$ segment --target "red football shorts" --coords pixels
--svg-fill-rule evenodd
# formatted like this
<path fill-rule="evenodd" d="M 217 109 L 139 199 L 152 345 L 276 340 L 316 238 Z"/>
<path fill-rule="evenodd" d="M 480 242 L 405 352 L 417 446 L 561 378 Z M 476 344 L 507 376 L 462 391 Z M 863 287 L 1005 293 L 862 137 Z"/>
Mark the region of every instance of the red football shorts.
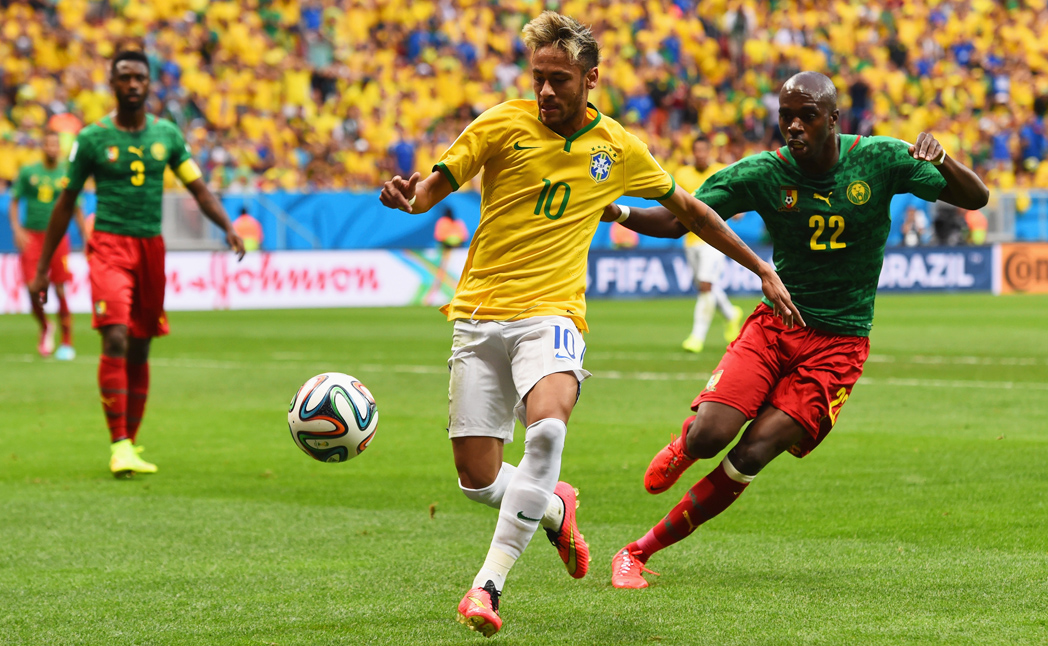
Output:
<path fill-rule="evenodd" d="M 802 457 L 812 451 L 831 430 L 854 385 L 858 381 L 869 352 L 869 337 L 837 335 L 804 327 L 786 328 L 770 307 L 762 303 L 745 322 L 738 338 L 731 343 L 703 391 L 692 404 L 693 410 L 706 401 L 722 403 L 737 409 L 753 420 L 763 405 L 769 404 L 787 414 L 806 429 L 809 436 L 789 450 L 794 456 Z"/>
<path fill-rule="evenodd" d="M 37 267 L 42 251 L 46 232 L 27 229 L 28 241 L 20 256 L 24 283 L 28 284 L 35 277 Z M 70 246 L 68 235 L 65 235 L 60 241 L 52 257 L 48 275 L 51 283 L 58 284 L 71 282 L 72 276 L 68 269 L 68 257 Z"/>
<path fill-rule="evenodd" d="M 93 307 L 92 326 L 96 328 L 115 324 L 128 325 L 130 337 L 145 338 L 167 335 L 168 325 L 164 309 L 165 283 L 165 247 L 162 237 L 139 238 L 95 230 L 90 237 L 87 249 Z"/>

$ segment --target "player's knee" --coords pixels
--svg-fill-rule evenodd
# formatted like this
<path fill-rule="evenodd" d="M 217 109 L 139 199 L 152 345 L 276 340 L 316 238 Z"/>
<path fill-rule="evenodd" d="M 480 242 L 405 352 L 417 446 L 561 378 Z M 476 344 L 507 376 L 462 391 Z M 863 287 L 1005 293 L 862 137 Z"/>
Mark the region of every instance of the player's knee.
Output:
<path fill-rule="evenodd" d="M 110 357 L 123 358 L 127 356 L 129 343 L 126 329 L 122 330 L 115 326 L 111 326 L 105 330 L 102 336 L 102 347 L 103 354 Z"/>
<path fill-rule="evenodd" d="M 740 473 L 751 476 L 756 475 L 773 459 L 780 453 L 770 443 L 756 443 L 740 442 L 727 454 L 731 463 Z"/>
<path fill-rule="evenodd" d="M 687 452 L 690 456 L 701 459 L 709 459 L 721 452 L 737 435 L 739 429 L 715 423 L 701 416 L 695 416 L 689 428 L 685 437 Z"/>
<path fill-rule="evenodd" d="M 562 452 L 567 429 L 564 422 L 555 418 L 546 418 L 533 423 L 526 429 L 525 446 L 525 451 L 547 455 L 555 455 Z"/>

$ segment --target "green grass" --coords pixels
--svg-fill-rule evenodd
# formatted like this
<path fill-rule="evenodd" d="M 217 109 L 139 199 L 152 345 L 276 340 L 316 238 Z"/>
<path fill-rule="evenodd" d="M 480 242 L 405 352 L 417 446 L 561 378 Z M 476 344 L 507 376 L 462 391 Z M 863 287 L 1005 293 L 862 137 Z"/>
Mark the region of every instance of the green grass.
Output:
<path fill-rule="evenodd" d="M 78 317 L 80 359 L 68 364 L 36 359 L 32 322 L 25 316 L 0 316 L 0 643 L 39 645 L 464 644 L 484 641 L 455 622 L 455 607 L 485 555 L 496 516 L 459 493 L 445 431 L 450 328 L 433 309 L 171 313 L 173 335 L 153 344 L 153 389 L 140 441 L 161 472 L 121 482 L 107 474 L 107 440 L 95 385 L 98 340 Z M 609 585 L 613 551 L 645 532 L 712 463 L 697 465 L 674 491 L 656 498 L 641 490 L 642 470 L 679 424 L 723 349 L 715 323 L 707 351 L 697 357 L 678 350 L 690 323 L 691 301 L 591 302 L 587 366 L 594 373 L 571 420 L 562 476 L 581 489 L 580 523 L 594 551 L 590 577 L 572 581 L 542 536 L 537 536 L 510 576 L 502 609 L 506 627 L 495 639 L 502 644 L 1047 644 L 1048 628 L 1048 301 L 1045 297 L 886 296 L 879 299 L 871 360 L 828 441 L 803 461 L 784 455 L 766 468 L 736 505 L 687 540 L 657 555 L 649 565 L 661 573 L 645 591 L 619 591 Z M 361 377 L 379 400 L 379 432 L 367 453 L 345 465 L 317 464 L 293 446 L 284 420 L 287 402 L 305 378 L 330 369 Z M 506 454 L 516 462 L 523 444 L 519 435 Z"/>

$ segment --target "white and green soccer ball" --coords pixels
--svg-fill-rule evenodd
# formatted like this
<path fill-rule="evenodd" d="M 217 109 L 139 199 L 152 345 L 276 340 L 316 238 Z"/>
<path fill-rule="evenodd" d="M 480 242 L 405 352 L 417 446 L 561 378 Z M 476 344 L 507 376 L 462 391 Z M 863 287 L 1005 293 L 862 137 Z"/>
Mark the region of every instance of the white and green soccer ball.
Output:
<path fill-rule="evenodd" d="M 375 401 L 369 390 L 357 378 L 341 373 L 330 372 L 320 374 L 306 381 L 292 399 L 288 412 L 288 422 L 291 435 L 297 446 L 309 456 L 321 462 L 344 462 L 357 456 L 366 449 L 374 437 L 378 422 L 378 414 Z"/>

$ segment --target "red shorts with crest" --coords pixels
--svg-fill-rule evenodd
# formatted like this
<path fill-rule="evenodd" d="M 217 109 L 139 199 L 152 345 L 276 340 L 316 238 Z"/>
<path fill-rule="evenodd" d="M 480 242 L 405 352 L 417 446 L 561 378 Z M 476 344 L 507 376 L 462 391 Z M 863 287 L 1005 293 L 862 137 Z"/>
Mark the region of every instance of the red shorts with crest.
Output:
<path fill-rule="evenodd" d="M 35 276 L 38 263 L 41 255 L 46 232 L 27 229 L 28 241 L 20 256 L 24 283 L 28 284 Z M 69 235 L 65 235 L 60 241 L 52 257 L 48 275 L 50 282 L 54 284 L 61 284 L 71 282 L 72 276 L 68 269 L 68 257 L 70 250 Z"/>
<path fill-rule="evenodd" d="M 838 335 L 804 327 L 786 328 L 770 307 L 762 303 L 745 322 L 737 339 L 731 343 L 703 391 L 692 404 L 693 410 L 706 400 L 732 406 L 753 420 L 763 405 L 768 404 L 784 412 L 806 429 L 809 436 L 789 450 L 794 456 L 802 457 L 812 451 L 831 430 L 854 385 L 858 381 L 869 353 L 869 337 Z"/>
<path fill-rule="evenodd" d="M 161 236 L 141 238 L 96 230 L 90 236 L 87 251 L 93 308 L 92 323 L 93 329 L 117 324 L 128 326 L 132 338 L 147 338 L 166 335 L 169 331 L 164 305 L 166 283 L 165 274 L 165 246 Z"/>

